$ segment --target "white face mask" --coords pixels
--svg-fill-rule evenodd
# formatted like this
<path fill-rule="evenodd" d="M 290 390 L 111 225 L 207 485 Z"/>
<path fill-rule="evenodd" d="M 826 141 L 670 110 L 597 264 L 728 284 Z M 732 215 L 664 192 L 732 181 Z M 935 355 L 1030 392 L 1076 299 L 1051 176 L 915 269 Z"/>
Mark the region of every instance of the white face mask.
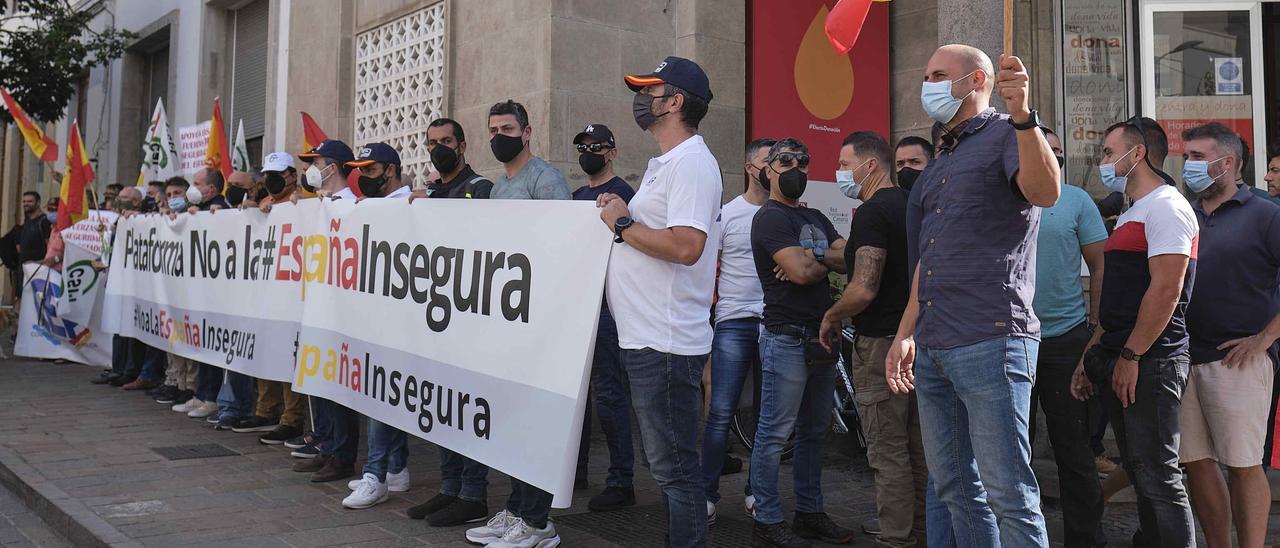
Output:
<path fill-rule="evenodd" d="M 186 199 L 189 204 L 199 204 L 203 203 L 203 196 L 200 189 L 193 185 L 186 190 Z"/>
<path fill-rule="evenodd" d="M 313 190 L 321 189 L 325 178 L 323 170 L 313 163 L 306 171 L 304 175 L 306 183 Z"/>

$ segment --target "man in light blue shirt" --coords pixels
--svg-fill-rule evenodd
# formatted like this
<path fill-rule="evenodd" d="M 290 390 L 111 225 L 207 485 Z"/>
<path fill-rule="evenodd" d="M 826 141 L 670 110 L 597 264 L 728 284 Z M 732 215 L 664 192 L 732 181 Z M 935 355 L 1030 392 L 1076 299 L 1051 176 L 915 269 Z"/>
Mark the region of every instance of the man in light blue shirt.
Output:
<path fill-rule="evenodd" d="M 1032 397 L 1033 411 L 1038 400 L 1046 416 L 1047 428 L 1059 474 L 1064 525 L 1064 541 L 1067 546 L 1092 546 L 1106 543 L 1100 525 L 1103 510 L 1102 494 L 1093 452 L 1089 444 L 1091 434 L 1090 405 L 1097 405 L 1095 399 L 1085 403 L 1072 397 L 1070 390 L 1072 375 L 1097 324 L 1098 301 L 1101 294 L 1103 254 L 1107 233 L 1102 217 L 1088 194 L 1082 188 L 1063 184 L 1058 203 L 1042 211 L 1037 245 L 1036 279 L 1033 309 L 1041 323 L 1042 337 L 1037 366 L 1037 377 Z M 1082 255 L 1090 271 L 1090 299 L 1087 309 L 1079 278 Z M 1063 154 L 1058 137 L 1046 129 L 1046 138 L 1061 162 Z"/>
<path fill-rule="evenodd" d="M 490 109 L 489 124 L 490 145 L 495 158 L 503 164 L 504 171 L 496 180 L 489 199 L 548 199 L 567 200 L 571 199 L 570 189 L 562 173 L 544 160 L 533 155 L 530 148 L 532 128 L 528 123 L 528 116 L 522 104 L 509 100 L 495 105 Z"/>

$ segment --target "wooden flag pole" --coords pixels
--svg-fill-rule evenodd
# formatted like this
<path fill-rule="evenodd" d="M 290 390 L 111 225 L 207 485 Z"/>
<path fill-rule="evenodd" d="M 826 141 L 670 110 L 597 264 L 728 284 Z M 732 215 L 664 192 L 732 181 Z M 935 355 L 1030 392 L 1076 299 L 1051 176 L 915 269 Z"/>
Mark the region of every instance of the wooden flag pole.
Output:
<path fill-rule="evenodd" d="M 1004 0 L 1003 5 L 1003 55 L 1008 56 L 1013 55 L 1013 0 Z"/>

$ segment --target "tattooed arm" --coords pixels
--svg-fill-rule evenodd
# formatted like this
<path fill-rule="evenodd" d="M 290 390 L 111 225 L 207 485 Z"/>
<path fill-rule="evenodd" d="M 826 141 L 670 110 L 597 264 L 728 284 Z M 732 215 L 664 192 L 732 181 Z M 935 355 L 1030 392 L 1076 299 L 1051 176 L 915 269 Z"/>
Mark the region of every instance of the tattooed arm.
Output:
<path fill-rule="evenodd" d="M 820 331 L 820 337 L 826 345 L 831 345 L 839 331 L 841 320 L 858 315 L 866 309 L 878 294 L 887 254 L 887 249 L 869 246 L 858 247 L 854 254 L 854 263 L 852 267 L 852 279 L 846 287 L 841 299 L 826 312 Z"/>

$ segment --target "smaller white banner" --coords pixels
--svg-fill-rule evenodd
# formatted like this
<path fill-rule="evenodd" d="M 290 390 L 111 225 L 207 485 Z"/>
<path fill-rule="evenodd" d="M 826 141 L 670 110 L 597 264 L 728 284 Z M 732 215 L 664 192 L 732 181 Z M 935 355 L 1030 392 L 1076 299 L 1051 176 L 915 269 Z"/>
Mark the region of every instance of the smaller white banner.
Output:
<path fill-rule="evenodd" d="M 207 151 L 211 128 L 211 121 L 206 121 L 190 126 L 181 127 L 178 132 L 180 167 L 182 175 L 191 175 L 205 166 L 205 156 Z"/>
<path fill-rule="evenodd" d="M 111 335 L 96 329 L 91 329 L 88 325 L 100 325 L 101 307 L 96 308 L 93 320 L 87 325 L 58 316 L 57 303 L 62 291 L 62 276 L 54 270 L 35 263 L 28 263 L 23 266 L 24 282 L 17 333 L 14 350 L 15 355 L 43 359 L 62 359 L 97 366 L 109 366 L 111 362 Z"/>

